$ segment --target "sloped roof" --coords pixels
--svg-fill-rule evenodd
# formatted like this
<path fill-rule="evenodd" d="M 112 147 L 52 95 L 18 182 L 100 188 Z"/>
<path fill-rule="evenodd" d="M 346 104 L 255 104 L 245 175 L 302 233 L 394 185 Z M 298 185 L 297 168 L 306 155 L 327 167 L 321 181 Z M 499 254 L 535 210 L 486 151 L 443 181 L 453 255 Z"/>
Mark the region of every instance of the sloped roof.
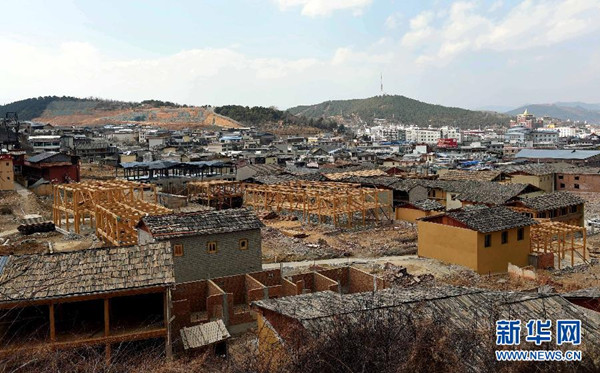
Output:
<path fill-rule="evenodd" d="M 230 338 L 231 336 L 221 319 L 214 321 L 190 327 L 184 327 L 180 332 L 184 349 L 193 349 L 213 344 Z"/>
<path fill-rule="evenodd" d="M 597 335 L 600 331 L 600 314 L 572 304 L 558 294 L 547 294 L 500 291 L 448 286 L 435 286 L 431 287 L 417 286 L 406 288 L 388 288 L 381 291 L 349 294 L 340 294 L 330 291 L 319 292 L 275 299 L 262 300 L 251 303 L 256 307 L 276 312 L 298 321 L 308 330 L 322 334 L 334 321 L 342 318 L 351 322 L 365 321 L 359 316 L 362 314 L 369 318 L 388 315 L 407 313 L 424 317 L 440 316 L 448 319 L 458 327 L 470 328 L 483 320 L 489 320 L 492 325 L 498 319 L 504 318 L 528 320 L 543 317 L 551 320 L 562 319 L 582 319 L 582 327 L 584 335 Z M 600 341 L 587 338 L 588 342 L 596 346 L 600 345 Z M 544 309 L 544 316 L 539 313 Z"/>
<path fill-rule="evenodd" d="M 464 180 L 487 181 L 492 181 L 502 175 L 503 171 L 493 170 L 468 171 L 466 170 L 447 170 L 446 172 L 440 173 L 438 179 L 441 180 Z"/>
<path fill-rule="evenodd" d="M 584 199 L 571 193 L 564 191 L 559 191 L 534 197 L 522 198 L 518 201 L 527 207 L 528 207 L 538 211 L 542 211 L 577 205 L 585 203 Z"/>
<path fill-rule="evenodd" d="M 429 199 L 426 199 L 422 200 L 410 203 L 410 205 L 412 205 L 417 208 L 424 211 L 440 211 L 445 209 L 445 207 L 437 201 Z"/>
<path fill-rule="evenodd" d="M 138 225 L 138 227 L 145 227 L 156 240 L 165 240 L 177 237 L 216 234 L 250 230 L 263 228 L 263 224 L 254 213 L 246 209 L 226 209 L 228 210 L 210 211 L 201 211 L 186 213 L 171 214 L 156 216 L 147 216 L 143 218 Z"/>
<path fill-rule="evenodd" d="M 565 150 L 559 149 L 555 150 L 551 149 L 522 149 L 516 154 L 515 158 L 522 158 L 545 159 L 558 159 L 579 160 L 583 160 L 600 155 L 600 151 L 594 150 Z"/>
<path fill-rule="evenodd" d="M 482 203 L 494 205 L 501 205 L 529 190 L 541 190 L 534 186 L 526 184 L 505 183 L 487 182 L 475 182 L 471 181 L 466 183 L 457 198 L 461 201 L 464 201 L 478 203 Z"/>
<path fill-rule="evenodd" d="M 62 153 L 56 152 L 45 152 L 32 156 L 27 159 L 28 162 L 33 163 L 38 163 L 48 159 L 56 155 Z"/>
<path fill-rule="evenodd" d="M 166 286 L 174 283 L 173 262 L 170 246 L 162 244 L 152 244 L 143 246 L 105 248 L 50 254 L 20 255 L 12 255 L 6 258 L 0 274 L 0 302 L 8 302 L 54 298 L 59 298 L 155 286 Z"/>
<path fill-rule="evenodd" d="M 446 212 L 446 215 L 464 224 L 470 229 L 483 233 L 488 233 L 537 224 L 534 219 L 524 214 L 514 211 L 509 208 L 502 206 L 495 206 L 497 207 L 470 209 L 463 209 Z"/>
<path fill-rule="evenodd" d="M 537 176 L 551 174 L 555 171 L 555 167 L 549 164 L 543 163 L 537 164 L 539 163 L 529 163 L 531 164 L 510 165 L 502 167 L 501 170 L 507 173 L 507 174 L 511 174 L 521 172 L 526 174 L 535 175 Z"/>

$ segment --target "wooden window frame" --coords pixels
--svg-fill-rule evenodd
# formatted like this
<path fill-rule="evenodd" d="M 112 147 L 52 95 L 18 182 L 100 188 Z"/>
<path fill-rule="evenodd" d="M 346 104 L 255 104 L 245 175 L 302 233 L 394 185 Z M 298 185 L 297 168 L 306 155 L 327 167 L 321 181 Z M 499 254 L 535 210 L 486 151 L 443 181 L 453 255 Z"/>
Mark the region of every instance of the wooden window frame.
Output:
<path fill-rule="evenodd" d="M 244 238 L 243 239 L 239 239 L 239 250 L 243 250 L 244 251 L 249 249 L 249 243 L 248 239 Z M 245 243 L 245 247 L 242 246 L 242 243 Z"/>
<path fill-rule="evenodd" d="M 218 245 L 217 241 L 210 241 L 208 242 L 207 243 L 207 247 L 206 249 L 209 254 L 213 254 L 218 252 Z M 214 250 L 211 250 L 211 245 L 214 244 Z"/>
<path fill-rule="evenodd" d="M 490 234 L 486 234 L 484 237 L 484 247 L 491 247 L 492 245 L 492 235 Z"/>
<path fill-rule="evenodd" d="M 173 252 L 174 256 L 179 257 L 184 256 L 184 249 L 183 244 L 174 244 L 173 247 Z"/>

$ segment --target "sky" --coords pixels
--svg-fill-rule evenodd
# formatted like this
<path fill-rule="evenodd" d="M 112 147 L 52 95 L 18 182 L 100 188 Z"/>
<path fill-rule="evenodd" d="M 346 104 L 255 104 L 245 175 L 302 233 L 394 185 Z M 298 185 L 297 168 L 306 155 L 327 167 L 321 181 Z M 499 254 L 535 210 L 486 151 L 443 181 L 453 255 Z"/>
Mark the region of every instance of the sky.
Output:
<path fill-rule="evenodd" d="M 273 106 L 283 109 L 302 104 L 313 104 L 328 100 L 372 97 L 379 94 L 382 74 L 385 94 L 398 94 L 431 103 L 475 109 L 485 107 L 517 107 L 525 104 L 564 101 L 600 102 L 600 0 L 492 0 L 488 1 L 398 0 L 221 0 L 163 1 L 145 0 L 61 1 L 4 0 L 2 9 L 3 20 L 0 24 L 0 103 L 46 95 L 94 97 L 131 101 L 158 99 L 193 105 L 222 105 L 229 104 Z"/>

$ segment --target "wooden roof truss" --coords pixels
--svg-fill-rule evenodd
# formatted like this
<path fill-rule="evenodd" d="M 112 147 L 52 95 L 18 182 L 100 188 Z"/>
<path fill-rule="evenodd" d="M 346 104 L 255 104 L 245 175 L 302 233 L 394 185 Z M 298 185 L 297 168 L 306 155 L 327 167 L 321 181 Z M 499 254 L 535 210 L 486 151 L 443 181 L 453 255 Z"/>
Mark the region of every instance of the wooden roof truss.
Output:
<path fill-rule="evenodd" d="M 357 184 L 330 182 L 319 182 L 296 181 L 283 184 L 267 185 L 244 184 L 244 205 L 259 210 L 272 210 L 278 212 L 283 211 L 300 214 L 303 220 L 308 223 L 327 224 L 350 227 L 356 224 L 363 225 L 372 217 L 376 221 L 392 218 L 392 204 L 393 198 L 391 190 L 374 188 L 364 188 Z"/>
<path fill-rule="evenodd" d="M 243 198 L 243 186 L 241 182 L 220 180 L 213 180 L 211 181 L 201 181 L 189 182 L 187 185 L 189 198 L 194 198 L 198 199 L 200 203 L 208 206 L 212 206 L 221 209 L 226 206 L 231 207 L 235 198 Z"/>
<path fill-rule="evenodd" d="M 574 266 L 574 256 L 576 251 L 585 261 L 586 257 L 586 230 L 582 227 L 554 221 L 544 220 L 538 224 L 531 227 L 531 251 L 544 252 L 544 253 L 551 252 L 555 253 L 558 257 L 558 267 L 561 268 L 561 262 L 565 257 L 566 252 L 570 251 L 571 255 L 571 266 Z M 581 241 L 577 238 L 581 235 Z M 581 254 L 577 251 L 581 249 Z"/>
<path fill-rule="evenodd" d="M 86 225 L 95 229 L 96 235 L 106 243 L 115 246 L 137 245 L 137 234 L 135 230 L 135 224 L 145 215 L 157 215 L 171 213 L 171 210 L 157 204 L 157 193 L 156 186 L 123 180 L 112 180 L 110 181 L 91 181 L 69 184 L 57 184 L 53 186 L 53 220 L 56 226 L 70 231 L 72 226 L 75 233 L 81 233 L 81 226 Z"/>

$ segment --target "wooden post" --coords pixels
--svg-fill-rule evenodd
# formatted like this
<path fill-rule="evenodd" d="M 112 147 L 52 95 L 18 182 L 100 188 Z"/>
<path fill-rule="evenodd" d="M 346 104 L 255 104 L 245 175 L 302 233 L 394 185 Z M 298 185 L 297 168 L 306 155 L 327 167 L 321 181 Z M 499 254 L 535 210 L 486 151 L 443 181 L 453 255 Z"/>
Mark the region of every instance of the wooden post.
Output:
<path fill-rule="evenodd" d="M 49 306 L 49 313 L 50 333 L 50 341 L 55 343 L 56 339 L 55 316 L 54 308 L 54 304 L 52 302 Z"/>
<path fill-rule="evenodd" d="M 110 334 L 110 309 L 109 298 L 104 298 L 104 337 L 108 337 Z"/>

